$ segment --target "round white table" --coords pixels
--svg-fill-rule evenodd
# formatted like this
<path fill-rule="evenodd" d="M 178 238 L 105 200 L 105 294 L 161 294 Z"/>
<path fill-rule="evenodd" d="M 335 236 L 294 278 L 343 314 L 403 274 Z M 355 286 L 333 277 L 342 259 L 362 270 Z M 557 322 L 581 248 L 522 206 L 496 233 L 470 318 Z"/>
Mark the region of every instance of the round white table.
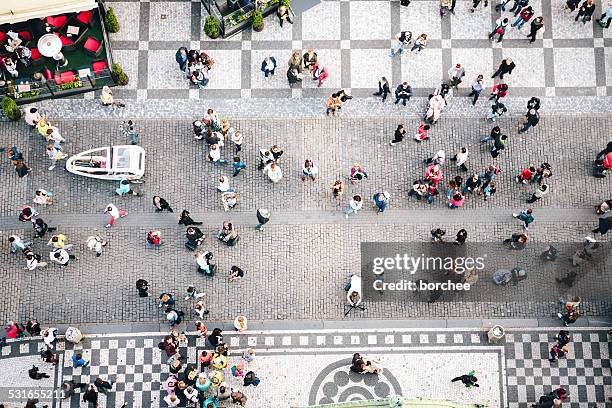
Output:
<path fill-rule="evenodd" d="M 53 34 L 45 34 L 39 39 L 38 43 L 38 47 L 39 51 L 43 56 L 48 57 L 53 57 L 61 53 L 62 45 L 61 39 L 57 36 Z"/>

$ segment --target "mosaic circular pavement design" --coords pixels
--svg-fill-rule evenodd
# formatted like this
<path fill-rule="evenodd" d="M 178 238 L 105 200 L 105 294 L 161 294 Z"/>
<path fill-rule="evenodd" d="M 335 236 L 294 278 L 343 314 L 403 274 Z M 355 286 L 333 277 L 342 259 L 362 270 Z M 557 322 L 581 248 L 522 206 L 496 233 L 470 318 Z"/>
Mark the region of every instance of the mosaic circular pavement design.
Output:
<path fill-rule="evenodd" d="M 352 359 L 342 359 L 330 364 L 319 373 L 311 387 L 309 398 L 309 405 L 320 404 L 327 404 L 341 402 L 386 398 L 390 395 L 401 395 L 402 391 L 399 383 L 395 377 L 385 368 L 382 375 L 374 374 L 368 374 L 364 375 L 355 373 L 348 370 Z"/>

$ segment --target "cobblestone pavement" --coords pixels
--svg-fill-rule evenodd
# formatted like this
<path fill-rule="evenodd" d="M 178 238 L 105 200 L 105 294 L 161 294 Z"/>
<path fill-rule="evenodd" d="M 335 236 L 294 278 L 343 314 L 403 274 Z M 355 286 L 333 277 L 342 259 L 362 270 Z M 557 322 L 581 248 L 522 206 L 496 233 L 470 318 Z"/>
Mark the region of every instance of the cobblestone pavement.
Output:
<path fill-rule="evenodd" d="M 547 361 L 549 349 L 553 343 L 556 330 L 509 330 L 501 343 L 492 344 L 487 341 L 486 329 L 425 330 L 389 329 L 370 330 L 272 331 L 225 333 L 224 339 L 230 350 L 228 367 L 222 371 L 224 380 L 233 388 L 241 389 L 248 397 L 250 406 L 282 408 L 398 395 L 451 400 L 467 403 L 483 403 L 490 407 L 526 408 L 543 394 L 562 386 L 570 392 L 569 408 L 586 408 L 605 403 L 612 390 L 610 371 L 610 344 L 606 330 L 594 329 L 570 329 L 571 344 L 568 356 L 555 363 Z M 57 386 L 64 380 L 88 383 L 100 378 L 114 380 L 113 389 L 100 397 L 101 407 L 119 407 L 126 400 L 130 407 L 165 407 L 163 385 L 169 374 L 166 358 L 156 347 L 164 333 L 135 334 L 126 335 L 90 335 L 76 346 L 63 340 L 58 341 L 57 350 L 60 360 L 57 368 L 39 362 L 42 371 L 52 375 L 53 383 Z M 12 369 L 0 371 L 4 386 L 26 388 L 50 387 L 50 384 L 16 384 L 13 378 L 23 376 L 44 344 L 34 339 L 12 342 L 1 350 L 0 366 Z M 247 364 L 246 369 L 255 371 L 262 381 L 258 387 L 243 387 L 240 379 L 232 376 L 229 368 L 238 363 L 245 348 L 253 348 L 256 355 L 254 361 Z M 379 362 L 385 368 L 382 375 L 366 377 L 348 372 L 349 359 L 355 351 Z M 188 364 L 196 364 L 199 352 L 210 347 L 204 339 L 188 333 L 186 342 L 182 343 L 180 352 Z M 480 388 L 467 389 L 459 384 L 450 382 L 451 378 L 465 373 L 475 369 Z M 72 369 L 71 357 L 77 351 L 91 362 L 87 368 Z M 79 407 L 78 395 L 69 400 L 57 400 L 53 408 Z"/>
<path fill-rule="evenodd" d="M 611 314 L 608 292 L 612 286 L 609 274 L 603 273 L 609 251 L 583 269 L 573 288 L 553 284 L 553 277 L 563 277 L 569 268 L 566 261 L 544 267 L 534 259 L 548 242 L 565 242 L 563 257 L 571 257 L 576 247 L 569 243 L 582 241 L 597 222 L 590 208 L 612 192 L 609 179 L 589 178 L 589 162 L 605 141 L 600 130 L 611 128 L 608 118 L 545 118 L 540 126 L 523 136 L 516 136 L 517 119 L 504 119 L 499 124 L 510 133 L 510 147 L 497 159 L 503 170 L 498 177 L 499 191 L 488 204 L 478 198 L 469 198 L 464 208 L 451 213 L 440 198 L 431 206 L 407 199 L 408 184 L 424 172 L 421 160 L 442 147 L 449 153 L 466 143 L 470 150 L 470 168 L 481 171 L 492 161 L 477 141 L 491 126 L 461 118 L 443 122 L 431 131 L 432 140 L 417 146 L 411 139 L 393 148 L 387 145 L 397 120 L 302 120 L 296 121 L 231 119 L 248 137 L 243 156 L 250 167 L 231 182 L 240 194 L 240 205 L 229 213 L 223 213 L 215 187 L 217 175 L 228 171 L 206 163 L 203 145 L 192 139 L 189 121 L 138 121 L 141 139 L 148 156 L 144 198 L 112 196 L 116 184 L 72 176 L 60 168 L 47 173 L 41 137 L 21 123 L 5 125 L 6 143 L 25 147 L 26 161 L 36 170 L 23 181 L 16 177 L 5 160 L 0 223 L 4 248 L 11 233 L 30 238 L 33 232 L 16 221 L 17 210 L 41 187 L 54 192 L 55 205 L 40 209 L 42 217 L 67 235 L 79 258 L 64 270 L 53 266 L 33 272 L 23 271 L 23 259 L 6 251 L 0 255 L 7 276 L 0 288 L 5 300 L 1 318 L 30 318 L 61 323 L 155 321 L 161 318 L 154 302 L 135 297 L 134 282 L 139 278 L 150 280 L 153 294 L 166 290 L 182 293 L 192 282 L 207 293 L 212 319 L 226 320 L 245 312 L 253 319 L 341 319 L 343 312 L 343 285 L 349 275 L 359 269 L 359 242 L 427 241 L 430 228 L 442 225 L 451 235 L 464 226 L 472 242 L 490 242 L 490 265 L 472 292 L 445 296 L 440 303 L 427 304 L 425 294 L 412 294 L 405 298 L 372 303 L 362 316 L 371 318 L 534 317 L 554 317 L 557 297 L 580 293 L 586 301 L 584 310 L 593 317 Z M 533 187 L 517 186 L 511 179 L 524 165 L 551 162 L 554 174 L 549 197 L 533 205 L 536 221 L 528 233 L 534 242 L 517 260 L 502 249 L 500 241 L 521 228 L 509 213 L 524 207 Z M 374 191 L 387 190 L 393 195 L 391 208 L 381 216 L 367 208 L 346 222 L 326 186 L 337 177 L 345 177 L 352 162 L 360 161 L 370 176 L 365 182 L 347 191 L 369 197 Z M 221 272 L 211 280 L 197 275 L 192 254 L 183 248 L 183 229 L 176 224 L 178 213 L 185 207 L 206 222 L 202 229 L 209 237 L 203 247 L 214 252 Z M 57 120 L 66 140 L 66 152 L 73 153 L 97 146 L 125 143 L 116 122 Z M 281 162 L 285 178 L 277 185 L 269 185 L 255 168 L 257 149 L 276 143 L 286 150 Z M 529 283 L 516 287 L 496 288 L 489 277 L 500 267 L 513 267 L 519 263 L 529 270 Z M 234 220 L 243 239 L 236 248 L 221 247 L 212 237 L 224 218 Z M 131 213 L 111 230 L 103 231 L 105 220 L 101 210 L 112 200 Z M 85 238 L 96 231 L 111 242 L 99 259 L 84 248 Z M 304 184 L 298 178 L 305 157 L 313 158 L 319 167 L 320 179 Z M 253 230 L 255 209 L 264 206 L 272 209 L 273 219 L 263 234 Z M 153 227 L 162 230 L 164 244 L 158 253 L 145 248 L 144 235 Z M 156 193 L 166 198 L 176 210 L 175 214 L 154 214 L 150 199 Z M 247 276 L 241 284 L 229 284 L 224 277 L 231 265 L 243 266 Z M 39 239 L 33 247 L 46 256 L 47 249 Z M 418 124 L 416 120 L 405 120 L 412 132 Z M 455 175 L 449 162 L 447 175 Z"/>

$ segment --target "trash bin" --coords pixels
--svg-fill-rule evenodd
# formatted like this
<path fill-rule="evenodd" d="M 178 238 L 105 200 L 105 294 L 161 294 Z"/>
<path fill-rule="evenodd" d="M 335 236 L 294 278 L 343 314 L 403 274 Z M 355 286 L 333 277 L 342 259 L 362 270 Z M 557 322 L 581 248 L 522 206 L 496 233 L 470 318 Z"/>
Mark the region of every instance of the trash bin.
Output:
<path fill-rule="evenodd" d="M 489 343 L 497 343 L 501 341 L 503 339 L 505 335 L 505 331 L 503 327 L 499 325 L 495 325 L 487 332 Z"/>
<path fill-rule="evenodd" d="M 83 338 L 83 336 L 81 332 L 78 328 L 72 327 L 70 327 L 66 330 L 65 335 L 65 339 L 70 342 L 76 344 L 80 343 Z"/>

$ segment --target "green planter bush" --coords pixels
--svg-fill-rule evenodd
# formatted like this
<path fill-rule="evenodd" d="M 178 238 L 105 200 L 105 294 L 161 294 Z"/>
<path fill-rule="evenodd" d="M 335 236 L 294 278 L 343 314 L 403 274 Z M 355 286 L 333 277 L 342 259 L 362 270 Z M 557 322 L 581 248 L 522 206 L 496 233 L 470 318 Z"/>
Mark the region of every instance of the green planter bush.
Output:
<path fill-rule="evenodd" d="M 218 20 L 213 16 L 209 15 L 206 19 L 205 21 L 204 28 L 206 35 L 212 39 L 215 39 L 219 37 L 220 33 L 220 26 Z"/>
<path fill-rule="evenodd" d="M 264 29 L 264 22 L 262 13 L 258 10 L 254 10 L 252 14 L 252 26 L 253 30 L 260 32 Z"/>
<path fill-rule="evenodd" d="M 280 5 L 280 6 L 291 7 L 291 0 L 281 0 L 279 1 Z"/>
<path fill-rule="evenodd" d="M 129 81 L 129 77 L 125 73 L 120 65 L 115 63 L 116 64 L 112 64 L 111 70 L 111 74 L 113 79 L 117 85 L 127 85 Z"/>
<path fill-rule="evenodd" d="M 112 33 L 116 33 L 119 32 L 120 26 L 119 28 L 119 23 L 115 13 L 112 7 L 109 7 L 105 15 L 104 20 L 105 26 L 108 32 Z"/>
<path fill-rule="evenodd" d="M 16 103 L 13 99 L 7 96 L 4 96 L 1 102 L 3 112 L 5 116 L 11 120 L 15 121 L 19 120 L 21 116 L 21 112 Z"/>

